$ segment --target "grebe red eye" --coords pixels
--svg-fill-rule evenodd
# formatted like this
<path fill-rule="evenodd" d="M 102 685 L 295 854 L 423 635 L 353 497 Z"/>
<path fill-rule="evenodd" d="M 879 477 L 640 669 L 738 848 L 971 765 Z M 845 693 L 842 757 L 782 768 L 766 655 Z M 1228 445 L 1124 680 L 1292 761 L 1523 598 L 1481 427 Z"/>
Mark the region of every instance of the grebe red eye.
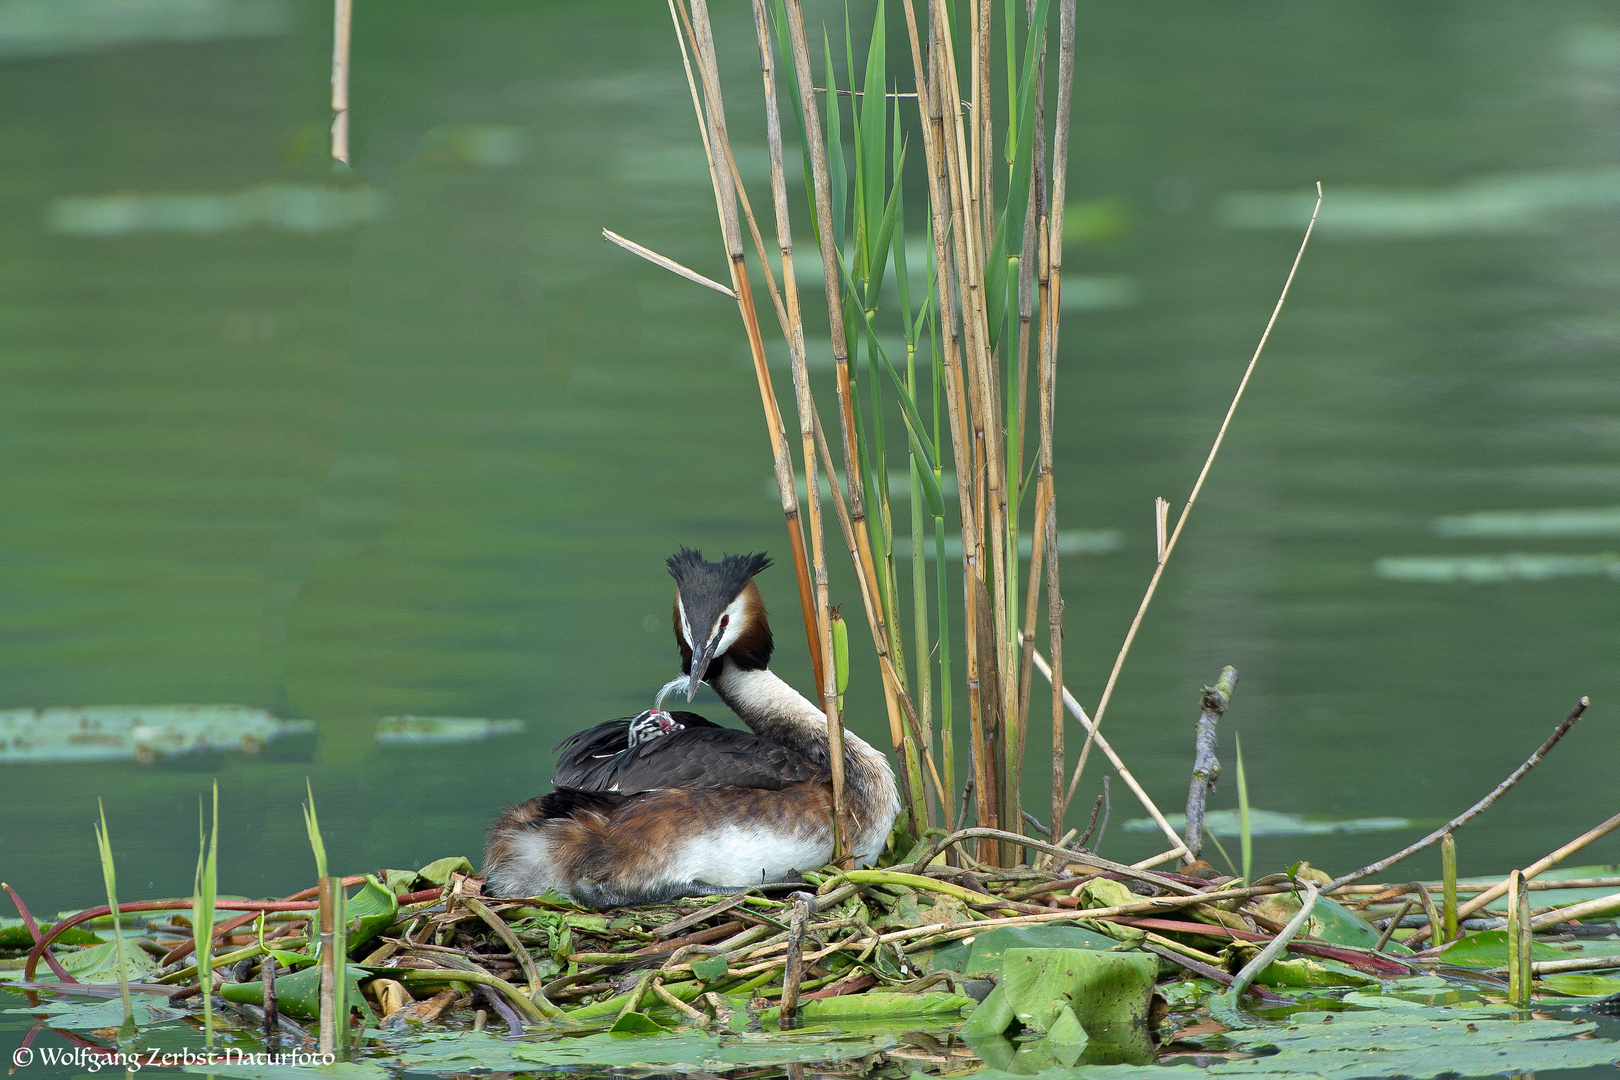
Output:
<path fill-rule="evenodd" d="M 722 629 L 726 628 L 729 623 L 729 615 L 723 615 L 719 624 Z"/>

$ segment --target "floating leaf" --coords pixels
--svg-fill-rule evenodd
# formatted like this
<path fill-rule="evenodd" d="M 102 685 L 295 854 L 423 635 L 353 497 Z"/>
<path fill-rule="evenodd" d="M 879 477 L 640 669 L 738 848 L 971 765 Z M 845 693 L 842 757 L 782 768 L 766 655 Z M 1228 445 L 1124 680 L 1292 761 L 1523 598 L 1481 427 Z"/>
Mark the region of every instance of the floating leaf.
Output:
<path fill-rule="evenodd" d="M 1450 947 L 1442 955 L 1444 962 L 1461 966 L 1483 968 L 1504 968 L 1508 962 L 1509 941 L 1506 930 L 1490 930 L 1471 934 Z M 1532 942 L 1531 957 L 1533 961 L 1563 960 L 1569 958 L 1568 954 L 1540 942 Z"/>
<path fill-rule="evenodd" d="M 124 1018 L 124 1009 L 121 1000 L 105 1000 L 96 1002 L 48 1001 L 34 1007 L 6 1009 L 5 1013 L 19 1013 L 47 1017 L 49 1026 L 74 1030 L 95 1030 L 122 1025 Z M 142 994 L 131 1000 L 136 1026 L 145 1027 L 186 1015 L 182 1010 L 163 1007 L 152 996 Z"/>
<path fill-rule="evenodd" d="M 699 979 L 705 982 L 713 982 L 724 977 L 729 971 L 727 958 L 723 955 L 693 960 L 691 964 L 694 975 Z"/>
<path fill-rule="evenodd" d="M 1149 1007 L 1158 966 L 1155 957 L 1142 953 L 1099 952 L 1073 949 L 1013 949 L 1005 950 L 1001 981 L 963 1026 L 963 1035 L 1004 1036 L 1016 1026 L 1044 1036 L 1059 1035 L 1055 1042 L 1073 1042 L 1071 1019 L 1083 1029 L 1088 1039 L 1087 1058 L 1141 1064 L 1153 1061 L 1153 1046 L 1148 1027 Z"/>
<path fill-rule="evenodd" d="M 609 1030 L 611 1035 L 624 1036 L 656 1035 L 662 1034 L 669 1029 L 643 1012 L 631 1012 L 617 1018 Z"/>

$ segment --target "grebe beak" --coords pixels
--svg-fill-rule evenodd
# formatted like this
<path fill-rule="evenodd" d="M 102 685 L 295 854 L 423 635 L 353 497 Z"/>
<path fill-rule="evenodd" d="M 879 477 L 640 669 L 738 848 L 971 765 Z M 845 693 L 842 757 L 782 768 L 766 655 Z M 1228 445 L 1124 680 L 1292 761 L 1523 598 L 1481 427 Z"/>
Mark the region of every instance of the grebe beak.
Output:
<path fill-rule="evenodd" d="M 693 701 L 697 689 L 704 677 L 710 660 L 709 647 L 705 647 L 702 651 L 694 654 L 690 667 L 690 673 L 687 679 L 685 689 L 687 702 Z"/>
<path fill-rule="evenodd" d="M 699 684 L 703 681 L 719 643 L 722 631 L 717 629 L 707 645 L 701 650 L 694 653 L 690 667 L 689 679 L 686 688 L 686 692 L 688 703 L 693 700 Z"/>

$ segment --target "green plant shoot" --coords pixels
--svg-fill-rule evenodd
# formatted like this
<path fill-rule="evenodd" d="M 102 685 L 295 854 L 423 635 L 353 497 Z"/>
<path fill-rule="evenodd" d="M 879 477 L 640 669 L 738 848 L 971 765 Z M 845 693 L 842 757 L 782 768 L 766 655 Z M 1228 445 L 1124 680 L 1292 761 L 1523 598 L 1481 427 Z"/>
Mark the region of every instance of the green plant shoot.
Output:
<path fill-rule="evenodd" d="M 1250 808 L 1241 745 L 1241 736 L 1236 739 L 1237 782 L 1239 805 L 1241 853 L 1243 879 L 1245 883 L 1252 881 L 1252 840 L 1250 816 Z"/>
<path fill-rule="evenodd" d="M 116 890 L 115 870 L 110 838 L 106 822 L 104 806 L 98 796 L 99 824 L 94 825 L 102 872 L 112 919 L 120 991 L 124 1014 L 123 1026 L 120 1032 L 121 1041 L 134 1035 L 134 1013 L 129 988 L 128 969 Z"/>
<path fill-rule="evenodd" d="M 192 920 L 197 969 L 204 1009 L 205 1045 L 211 1048 L 213 1044 L 212 975 L 213 937 L 217 880 L 218 787 L 216 781 L 213 787 L 213 805 L 212 830 L 205 829 L 201 804 L 199 804 L 199 858 L 194 883 Z"/>
<path fill-rule="evenodd" d="M 306 790 L 308 794 L 308 801 L 302 804 L 303 814 L 309 841 L 316 863 L 318 879 L 327 876 L 327 859 L 319 824 L 312 789 L 308 777 L 306 777 Z"/>

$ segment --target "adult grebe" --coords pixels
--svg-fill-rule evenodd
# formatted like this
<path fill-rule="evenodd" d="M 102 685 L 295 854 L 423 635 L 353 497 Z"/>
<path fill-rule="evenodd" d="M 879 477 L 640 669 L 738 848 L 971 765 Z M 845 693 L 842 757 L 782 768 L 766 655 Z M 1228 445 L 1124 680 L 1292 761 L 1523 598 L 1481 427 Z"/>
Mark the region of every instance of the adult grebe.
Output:
<path fill-rule="evenodd" d="M 768 669 L 774 643 L 754 576 L 770 564 L 765 555 L 727 555 L 718 563 L 705 562 L 700 552 L 683 548 L 667 562 L 677 587 L 672 619 L 682 658 L 682 685 L 690 701 L 699 682 L 707 682 L 752 732 L 717 727 L 691 713 L 644 715 L 632 746 L 632 722 L 620 721 L 590 729 L 564 744 L 555 791 L 510 808 L 494 821 L 483 864 L 492 894 L 528 897 L 552 889 L 594 908 L 664 901 L 680 895 L 706 895 L 786 879 L 798 870 L 819 868 L 832 857 L 830 751 L 825 717 L 819 708 Z M 900 807 L 895 780 L 885 755 L 849 732 L 844 733 L 848 843 L 858 863 L 870 863 L 883 849 Z"/>

